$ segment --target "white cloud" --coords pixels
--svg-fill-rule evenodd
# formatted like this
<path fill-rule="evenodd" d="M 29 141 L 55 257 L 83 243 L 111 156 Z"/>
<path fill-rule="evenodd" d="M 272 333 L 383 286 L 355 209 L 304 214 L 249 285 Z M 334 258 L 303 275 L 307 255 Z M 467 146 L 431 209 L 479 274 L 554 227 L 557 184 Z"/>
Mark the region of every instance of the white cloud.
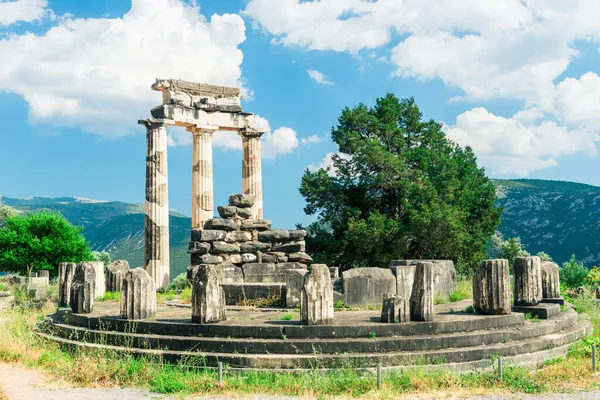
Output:
<path fill-rule="evenodd" d="M 320 169 L 326 170 L 329 176 L 336 176 L 338 171 L 336 167 L 334 166 L 334 162 L 333 158 L 335 154 L 336 155 L 343 159 L 347 160 L 350 159 L 349 155 L 342 153 L 335 153 L 331 152 L 326 154 L 322 160 L 318 163 L 312 163 L 307 166 L 307 169 L 314 172 Z"/>
<path fill-rule="evenodd" d="M 588 72 L 579 79 L 568 78 L 564 80 L 557 85 L 556 101 L 556 113 L 566 122 L 571 124 L 593 128 L 600 131 L 600 78 L 596 73 Z"/>
<path fill-rule="evenodd" d="M 583 152 L 592 155 L 597 155 L 597 150 L 595 144 L 599 139 L 598 135 L 584 130 L 570 130 L 551 121 L 545 121 L 538 123 L 528 115 L 520 113 L 510 118 L 504 118 L 493 114 L 482 108 L 475 108 L 458 116 L 454 125 L 444 127 L 449 138 L 463 146 L 470 145 L 477 155 L 480 163 L 495 175 L 506 175 L 515 174 L 521 176 L 526 176 L 532 171 L 557 165 L 557 157 Z"/>
<path fill-rule="evenodd" d="M 245 25 L 240 16 L 234 14 L 214 15 L 208 20 L 201 13 L 197 6 L 178 0 L 132 0 L 131 8 L 122 18 L 104 19 L 63 17 L 55 26 L 38 35 L 31 33 L 10 36 L 0 41 L 0 89 L 22 95 L 29 105 L 30 120 L 35 123 L 50 123 L 56 125 L 75 125 L 86 131 L 109 137 L 116 137 L 135 132 L 137 120 L 147 117 L 151 108 L 160 103 L 160 94 L 149 89 L 155 78 L 175 78 L 233 86 L 242 86 L 241 66 L 243 55 L 238 47 L 245 39 Z"/>
<path fill-rule="evenodd" d="M 42 19 L 46 14 L 47 0 L 0 0 L 0 26 L 7 26 L 19 22 L 30 22 Z"/>
<path fill-rule="evenodd" d="M 310 77 L 312 79 L 319 84 L 327 85 L 331 85 L 332 83 L 333 82 L 329 81 L 327 76 L 321 72 L 317 70 L 311 69 L 307 69 L 306 71 Z"/>
<path fill-rule="evenodd" d="M 303 138 L 300 140 L 301 144 L 305 145 L 312 144 L 317 144 L 322 142 L 323 140 L 320 136 L 316 135 L 312 135 L 306 138 Z"/>

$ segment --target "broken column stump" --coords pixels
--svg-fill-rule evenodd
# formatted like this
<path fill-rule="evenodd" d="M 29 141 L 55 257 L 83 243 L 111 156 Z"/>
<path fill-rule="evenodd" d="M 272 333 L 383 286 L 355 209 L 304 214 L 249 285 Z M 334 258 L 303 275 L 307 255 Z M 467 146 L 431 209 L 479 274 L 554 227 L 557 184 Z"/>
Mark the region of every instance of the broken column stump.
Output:
<path fill-rule="evenodd" d="M 533 306 L 539 304 L 542 298 L 541 262 L 539 257 L 535 256 L 529 257 L 516 257 L 513 268 L 514 282 L 514 306 Z"/>
<path fill-rule="evenodd" d="M 96 269 L 93 263 L 81 263 L 77 265 L 71 287 L 69 305 L 74 313 L 91 313 L 93 309 L 96 290 Z"/>
<path fill-rule="evenodd" d="M 120 292 L 122 289 L 123 280 L 125 276 L 130 269 L 128 261 L 124 260 L 116 260 L 107 267 L 106 272 L 106 292 Z"/>
<path fill-rule="evenodd" d="M 105 269 L 103 261 L 95 261 L 93 262 L 88 262 L 94 269 L 96 275 L 95 282 L 95 298 L 100 298 L 104 296 L 106 291 L 106 286 Z"/>
<path fill-rule="evenodd" d="M 301 302 L 301 296 L 304 283 L 305 276 L 309 271 L 305 269 L 289 269 L 285 271 L 286 275 L 286 303 L 287 307 L 295 307 L 300 306 Z"/>
<path fill-rule="evenodd" d="M 558 265 L 552 262 L 546 261 L 541 263 L 542 296 L 543 299 L 561 299 L 560 287 L 559 270 Z"/>
<path fill-rule="evenodd" d="M 493 260 L 484 260 L 476 271 L 473 277 L 473 304 L 476 312 L 480 314 L 489 315 L 506 315 L 511 313 L 509 266 L 508 260 L 504 259 L 495 259 Z"/>
<path fill-rule="evenodd" d="M 300 307 L 300 321 L 302 325 L 324 325 L 333 323 L 334 317 L 333 290 L 333 285 L 331 280 L 329 268 L 324 264 L 313 264 L 309 273 L 305 275 L 301 296 Z"/>
<path fill-rule="evenodd" d="M 386 323 L 404 323 L 410 321 L 410 300 L 393 294 L 389 294 L 383 299 L 383 303 L 381 315 L 381 322 Z"/>
<path fill-rule="evenodd" d="M 410 321 L 431 321 L 433 317 L 434 295 L 433 262 L 418 262 L 416 266 L 412 291 L 410 301 Z"/>
<path fill-rule="evenodd" d="M 135 320 L 152 318 L 156 312 L 156 284 L 154 280 L 144 268 L 139 267 L 134 269 L 127 271 L 122 281 L 121 297 L 120 304 L 120 314 L 122 318 Z"/>
<path fill-rule="evenodd" d="M 207 323 L 213 323 L 226 320 L 225 307 L 225 294 L 219 283 L 219 277 L 218 266 L 205 264 L 196 267 L 196 271 L 192 288 L 192 322 L 204 324 Z"/>
<path fill-rule="evenodd" d="M 67 263 L 61 262 L 59 263 L 58 280 L 58 304 L 62 306 L 63 305 L 70 305 L 70 293 L 76 268 L 76 263 Z"/>

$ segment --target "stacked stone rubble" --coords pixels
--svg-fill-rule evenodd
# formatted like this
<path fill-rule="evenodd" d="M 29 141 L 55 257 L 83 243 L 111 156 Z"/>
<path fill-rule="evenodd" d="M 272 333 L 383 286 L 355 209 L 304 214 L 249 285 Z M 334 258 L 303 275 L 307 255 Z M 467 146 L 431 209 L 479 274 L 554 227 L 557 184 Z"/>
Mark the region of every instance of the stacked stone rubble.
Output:
<path fill-rule="evenodd" d="M 558 265 L 552 262 L 546 261 L 541 263 L 542 296 L 543 299 L 557 299 L 561 298 L 560 288 L 559 269 Z"/>
<path fill-rule="evenodd" d="M 542 286 L 541 263 L 540 257 L 534 256 L 530 257 L 516 257 L 513 268 L 514 282 L 514 306 L 534 306 L 540 303 L 542 299 Z"/>
<path fill-rule="evenodd" d="M 329 268 L 324 264 L 313 264 L 311 268 L 310 272 L 305 275 L 304 282 L 301 294 L 300 309 L 300 317 L 302 325 L 324 325 L 333 323 L 334 317 L 333 290 L 333 285 L 331 280 Z"/>
<path fill-rule="evenodd" d="M 130 269 L 129 263 L 125 260 L 116 260 L 107 267 L 106 272 L 106 292 L 120 292 L 122 288 L 123 280 L 125 276 Z"/>
<path fill-rule="evenodd" d="M 66 263 L 62 262 L 59 263 L 58 282 L 58 305 L 70 305 L 70 293 L 76 268 L 76 263 Z"/>
<path fill-rule="evenodd" d="M 272 230 L 270 220 L 252 219 L 254 196 L 238 194 L 230 196 L 229 205 L 217 207 L 221 218 L 210 219 L 204 223 L 203 229 L 193 229 L 188 251 L 191 255 L 191 265 L 217 265 L 221 283 L 285 283 L 287 269 L 305 269 L 312 259 L 305 251 L 305 230 Z M 193 275 L 192 269 L 189 275 Z"/>
<path fill-rule="evenodd" d="M 69 305 L 74 313 L 90 313 L 92 312 L 96 295 L 96 278 L 97 280 L 96 266 L 90 262 L 88 263 L 81 263 L 77 265 L 70 291 Z"/>
<path fill-rule="evenodd" d="M 122 318 L 129 319 L 145 319 L 152 318 L 156 312 L 156 285 L 154 280 L 145 269 L 140 267 L 132 270 L 128 270 L 122 280 L 122 284 L 120 306 L 120 313 Z"/>
<path fill-rule="evenodd" d="M 502 259 L 496 259 L 494 260 L 484 260 L 476 271 L 473 277 L 473 300 L 475 311 L 480 314 L 493 315 L 504 315 L 511 314 L 509 266 L 508 260 Z"/>

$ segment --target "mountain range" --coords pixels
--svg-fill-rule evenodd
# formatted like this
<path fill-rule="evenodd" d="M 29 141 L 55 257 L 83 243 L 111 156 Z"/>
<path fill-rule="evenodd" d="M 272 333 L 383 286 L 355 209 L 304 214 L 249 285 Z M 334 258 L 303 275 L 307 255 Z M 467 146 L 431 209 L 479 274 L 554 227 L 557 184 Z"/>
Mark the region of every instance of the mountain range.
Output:
<path fill-rule="evenodd" d="M 505 237 L 520 237 L 525 248 L 533 254 L 543 250 L 560 263 L 568 260 L 572 253 L 589 267 L 600 263 L 600 187 L 570 182 L 520 179 L 516 180 L 494 180 L 498 196 L 497 205 L 505 207 L 499 230 Z M 34 197 L 19 199 L 0 196 L 0 204 L 26 212 L 44 209 L 61 212 L 72 224 L 85 227 L 83 233 L 94 251 L 108 251 L 113 259 L 127 259 L 132 266 L 143 266 L 143 246 L 144 212 L 143 205 L 120 202 L 109 202 L 73 197 L 50 198 L 46 197 Z M 184 272 L 190 261 L 186 252 L 191 223 L 191 219 L 179 213 L 170 212 L 171 273 L 173 277 Z"/>

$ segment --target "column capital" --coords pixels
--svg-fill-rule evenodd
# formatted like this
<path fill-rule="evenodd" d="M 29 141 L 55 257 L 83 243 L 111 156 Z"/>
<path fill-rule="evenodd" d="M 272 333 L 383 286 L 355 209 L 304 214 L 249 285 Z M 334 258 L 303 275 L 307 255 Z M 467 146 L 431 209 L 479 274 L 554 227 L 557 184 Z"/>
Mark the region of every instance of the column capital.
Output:
<path fill-rule="evenodd" d="M 186 127 L 187 131 L 192 133 L 193 134 L 200 134 L 207 133 L 211 134 L 218 130 L 219 130 L 219 126 L 213 125 L 191 125 Z"/>
<path fill-rule="evenodd" d="M 175 120 L 170 119 L 166 119 L 146 118 L 148 119 L 138 120 L 138 124 L 143 125 L 147 127 L 166 127 L 175 125 Z"/>
<path fill-rule="evenodd" d="M 265 132 L 250 128 L 243 128 L 238 130 L 238 133 L 243 139 L 260 138 Z"/>

